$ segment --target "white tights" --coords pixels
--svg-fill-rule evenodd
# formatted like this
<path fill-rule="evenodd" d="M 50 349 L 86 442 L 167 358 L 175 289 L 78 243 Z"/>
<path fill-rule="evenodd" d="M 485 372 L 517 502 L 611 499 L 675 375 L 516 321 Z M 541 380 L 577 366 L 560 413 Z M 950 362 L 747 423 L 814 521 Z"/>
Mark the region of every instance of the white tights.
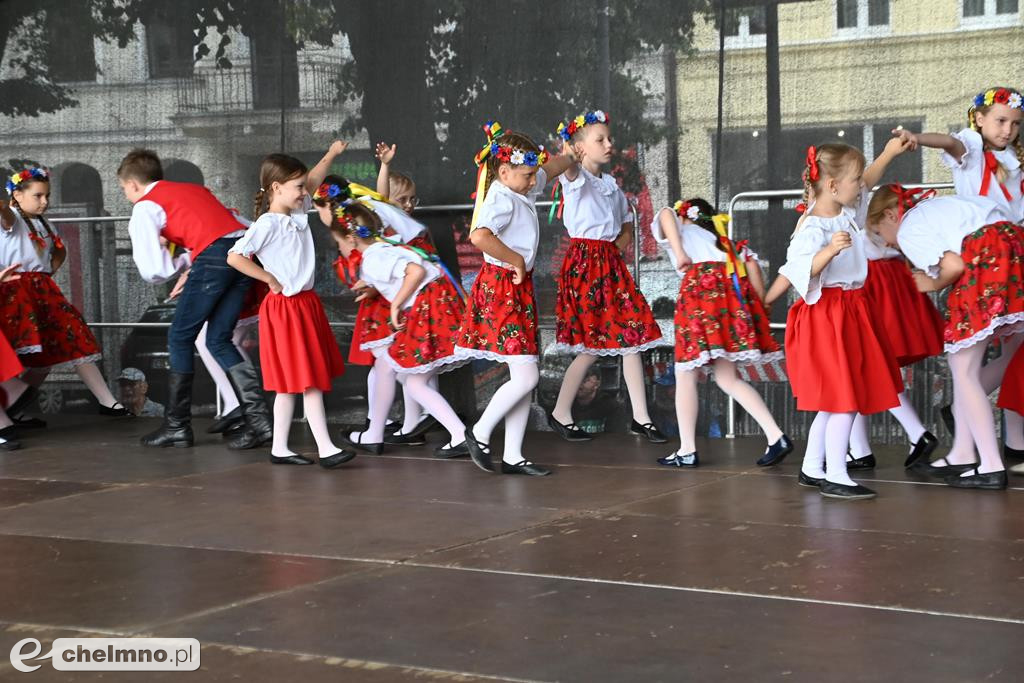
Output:
<path fill-rule="evenodd" d="M 982 366 L 987 344 L 979 343 L 948 355 L 948 362 L 952 376 L 954 393 L 953 410 L 956 427 L 953 446 L 945 461 L 951 464 L 961 464 L 973 462 L 976 448 L 979 460 L 978 471 L 982 473 L 1004 470 L 996 439 L 994 418 L 988 396 L 982 383 Z"/>
<path fill-rule="evenodd" d="M 448 445 L 453 446 L 459 445 L 465 441 L 465 427 L 445 398 L 437 390 L 437 376 L 436 371 L 427 373 L 410 373 L 401 375 L 405 380 L 403 384 L 406 396 L 418 409 L 421 407 L 441 423 L 451 436 L 451 440 Z M 409 424 L 409 417 L 407 413 L 405 423 L 403 427 L 403 433 Z M 419 422 L 419 416 L 412 424 L 412 428 Z M 409 401 L 406 404 L 408 410 Z"/>
<path fill-rule="evenodd" d="M 473 428 L 474 439 L 486 445 L 499 421 L 505 420 L 505 439 L 503 459 L 506 463 L 517 464 L 525 460 L 521 449 L 528 422 L 532 393 L 539 380 L 539 370 L 536 362 L 508 364 L 510 379 L 498 389 Z"/>
<path fill-rule="evenodd" d="M 805 475 L 814 478 L 825 478 L 830 482 L 848 485 L 856 485 L 846 471 L 846 455 L 856 412 L 840 413 L 833 413 L 821 411 L 815 417 L 808 433 L 807 447 L 801 469 Z"/>
<path fill-rule="evenodd" d="M 320 459 L 331 456 L 341 451 L 333 442 L 328 429 L 322 392 L 315 388 L 309 388 L 302 394 L 305 417 L 316 442 Z M 288 440 L 297 394 L 278 393 L 275 398 L 273 413 L 274 417 L 272 455 L 280 458 L 296 454 L 288 448 Z"/>
<path fill-rule="evenodd" d="M 238 408 L 239 402 L 225 371 L 213 357 L 206 345 L 208 323 L 204 323 L 196 340 L 195 345 L 201 360 L 216 385 L 221 401 L 220 415 L 225 415 Z M 236 326 L 233 333 L 232 342 L 244 360 L 249 361 L 248 353 L 242 348 L 241 342 L 245 335 L 245 328 Z"/>
<path fill-rule="evenodd" d="M 898 407 L 890 409 L 889 413 L 898 421 L 904 430 L 911 444 L 916 443 L 926 431 L 915 409 L 904 391 L 898 395 L 900 403 Z M 862 458 L 872 453 L 869 436 L 869 417 L 859 413 L 855 419 L 850 439 L 850 453 L 855 458 Z"/>
<path fill-rule="evenodd" d="M 571 408 L 580 386 L 585 378 L 588 370 L 597 359 L 596 355 L 583 353 L 577 356 L 566 370 L 552 415 L 559 422 L 565 425 L 573 423 Z M 633 419 L 641 425 L 652 423 L 648 410 L 643 372 L 642 357 L 640 353 L 623 354 L 622 360 L 623 374 L 631 404 Z"/>

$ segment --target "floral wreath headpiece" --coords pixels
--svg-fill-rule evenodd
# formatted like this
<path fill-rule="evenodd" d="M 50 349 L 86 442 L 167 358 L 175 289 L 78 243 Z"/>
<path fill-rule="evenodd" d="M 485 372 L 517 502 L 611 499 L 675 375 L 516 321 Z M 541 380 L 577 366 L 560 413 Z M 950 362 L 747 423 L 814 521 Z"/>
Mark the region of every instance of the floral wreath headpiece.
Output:
<path fill-rule="evenodd" d="M 38 167 L 31 167 L 18 172 L 11 176 L 6 185 L 7 193 L 11 193 L 23 183 L 30 179 L 43 180 L 49 181 L 49 173 L 44 168 Z"/>
<path fill-rule="evenodd" d="M 335 216 L 339 224 L 345 232 L 353 234 L 364 239 L 368 239 L 377 235 L 377 231 L 369 226 L 358 224 L 348 209 L 358 203 L 372 212 L 375 212 L 372 206 L 368 201 L 364 201 L 359 197 L 353 198 L 351 197 L 341 201 L 334 211 Z"/>
<path fill-rule="evenodd" d="M 349 188 L 335 184 L 323 183 L 315 191 L 312 198 L 316 201 L 335 200 L 340 201 L 346 198 L 351 198 L 351 192 Z"/>
<path fill-rule="evenodd" d="M 575 133 L 586 125 L 597 123 L 610 124 L 610 116 L 602 110 L 597 110 L 579 115 L 567 122 L 560 122 L 555 133 L 565 141 L 568 142 Z"/>
<path fill-rule="evenodd" d="M 499 140 L 505 134 L 499 122 L 489 121 L 482 127 L 487 135 L 487 143 L 475 157 L 475 163 L 479 166 L 483 165 L 487 158 L 492 156 L 504 163 L 509 163 L 515 165 L 540 166 L 547 162 L 548 154 L 541 145 L 539 153 L 531 150 L 525 150 L 508 145 L 501 144 Z"/>
<path fill-rule="evenodd" d="M 976 109 L 984 106 L 990 106 L 993 104 L 1003 104 L 1011 108 L 1018 109 L 1024 109 L 1024 98 L 1020 92 L 1006 88 L 992 88 L 975 96 L 972 102 L 972 109 Z"/>
<path fill-rule="evenodd" d="M 675 202 L 673 206 L 673 211 L 681 218 L 685 218 L 691 221 L 695 221 L 701 218 L 708 218 L 708 216 L 701 214 L 700 209 L 695 205 L 688 202 L 684 202 L 680 200 Z"/>

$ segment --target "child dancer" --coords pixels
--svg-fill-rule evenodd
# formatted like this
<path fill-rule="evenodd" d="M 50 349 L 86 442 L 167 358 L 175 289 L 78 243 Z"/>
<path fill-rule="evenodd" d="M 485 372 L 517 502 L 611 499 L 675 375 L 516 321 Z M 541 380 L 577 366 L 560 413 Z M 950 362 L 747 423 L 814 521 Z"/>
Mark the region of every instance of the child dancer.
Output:
<path fill-rule="evenodd" d="M 1018 348 L 1007 368 L 1001 387 L 997 405 L 1005 411 L 1013 411 L 1018 414 L 1024 413 L 1024 350 Z M 1020 449 L 1013 448 L 1004 443 L 1004 462 L 1011 458 L 1021 459 L 1024 454 Z M 1010 472 L 1016 475 L 1024 475 L 1024 463 L 1019 463 L 1010 468 Z"/>
<path fill-rule="evenodd" d="M 653 424 L 648 411 L 641 352 L 658 344 L 661 334 L 647 301 L 635 285 L 622 256 L 632 240 L 633 225 L 627 200 L 613 177 L 602 173 L 601 166 L 610 162 L 613 149 L 608 116 L 601 110 L 580 115 L 568 123 L 561 123 L 558 128 L 565 153 L 575 161 L 559 179 L 563 196 L 563 221 L 571 239 L 563 261 L 558 282 L 556 349 L 578 354 L 566 370 L 556 403 L 548 418 L 551 428 L 567 441 L 588 441 L 591 437 L 574 423 L 571 408 L 581 383 L 598 356 L 621 356 L 623 373 L 631 403 L 633 419 L 629 430 L 655 443 L 665 443 L 667 439 Z"/>
<path fill-rule="evenodd" d="M 869 414 L 896 407 L 902 382 L 891 349 L 869 310 L 862 286 L 868 274 L 862 225 L 867 194 L 862 182 L 865 160 L 859 150 L 839 143 L 808 148 L 804 183 L 816 200 L 801 220 L 787 250 L 787 261 L 779 271 L 796 289 L 802 298 L 789 310 L 785 341 L 788 372 L 798 409 L 818 411 L 809 432 L 807 450 L 798 480 L 801 485 L 818 486 L 822 495 L 833 498 L 858 499 L 875 497 L 875 492 L 851 480 L 846 470 L 846 456 L 855 414 Z"/>
<path fill-rule="evenodd" d="M 380 237 L 383 225 L 370 202 L 350 198 L 337 208 L 339 246 L 346 259 L 358 251 L 360 278 L 380 292 L 382 297 L 390 302 L 389 321 L 395 332 L 389 345 L 375 349 L 375 406 L 371 406 L 371 420 L 367 431 L 351 433 L 351 445 L 378 454 L 384 434 L 384 420 L 394 395 L 395 373 L 404 377 L 403 388 L 450 432 L 450 442 L 435 451 L 435 457 L 450 458 L 468 454 L 464 426 L 445 399 L 428 382 L 434 375 L 448 371 L 467 361 L 454 353 L 455 339 L 465 307 L 453 284 L 444 277 L 439 268 L 412 249 L 387 242 Z"/>
<path fill-rule="evenodd" d="M 350 460 L 356 453 L 338 448 L 332 441 L 328 430 L 322 392 L 330 391 L 332 379 L 343 374 L 344 365 L 320 301 L 314 291 L 315 252 L 306 212 L 308 197 L 306 193 L 307 168 L 298 160 L 282 154 L 271 154 L 262 161 L 259 181 L 269 199 L 268 212 L 261 214 L 230 250 L 227 259 L 229 265 L 248 276 L 266 283 L 270 291 L 260 308 L 260 357 L 265 389 L 275 392 L 273 439 L 270 460 L 273 464 L 307 465 L 312 461 L 288 449 L 288 438 L 297 394 L 302 394 L 305 415 L 317 444 L 320 466 L 330 469 Z M 262 267 L 250 259 L 258 257 Z"/>
<path fill-rule="evenodd" d="M 1003 219 L 1005 215 L 995 203 L 979 197 L 935 197 L 921 202 L 908 211 L 899 211 L 907 193 L 900 187 L 888 186 L 877 191 L 871 203 L 871 227 L 891 246 L 898 246 L 914 266 L 922 271 L 913 274 L 920 292 L 940 291 L 951 286 L 947 301 L 948 312 L 944 333 L 945 349 L 953 379 L 953 411 L 957 426 L 950 454 L 923 469 L 930 474 L 944 475 L 948 485 L 967 488 L 1000 489 L 1007 487 L 1007 475 L 999 455 L 991 406 L 981 380 L 981 366 L 989 338 L 999 334 L 1018 346 L 1024 322 L 1024 229 Z M 980 460 L 974 461 L 975 447 Z"/>
<path fill-rule="evenodd" d="M 502 473 L 542 476 L 549 474 L 548 470 L 532 463 L 522 454 L 522 443 L 528 422 L 531 394 L 539 379 L 537 314 L 532 279 L 532 271 L 538 248 L 539 227 L 535 204 L 539 193 L 550 179 L 564 171 L 571 162 L 566 156 L 547 162 L 547 154 L 528 137 L 519 133 L 503 131 L 497 122 L 488 122 L 484 127 L 488 142 L 475 158 L 479 171 L 475 208 L 471 223 L 470 239 L 484 254 L 485 262 L 473 285 L 469 305 L 459 333 L 458 349 L 469 357 L 499 361 L 509 366 L 510 379 L 497 390 L 474 427 L 466 431 L 466 442 L 473 461 L 484 470 L 494 472 L 489 441 L 498 421 L 505 420 L 505 443 L 501 468 Z"/>
<path fill-rule="evenodd" d="M 748 274 L 759 278 L 760 270 L 750 268 L 757 256 L 746 249 L 738 251 L 727 235 L 724 220 L 718 219 L 708 201 L 697 198 L 661 210 L 652 225 L 653 237 L 667 252 L 674 268 L 682 280 L 675 314 L 676 408 L 681 443 L 678 451 L 657 460 L 661 465 L 693 468 L 699 465 L 695 434 L 698 410 L 697 375 L 699 368 L 712 366 L 717 385 L 739 403 L 760 425 L 768 440 L 768 446 L 757 464 L 764 466 L 778 464 L 793 450 L 793 444 L 778 426 L 760 395 L 737 375 L 737 364 L 762 364 L 779 360 L 784 356 L 769 329 L 769 319 L 757 291 L 764 288 L 753 284 Z"/>
<path fill-rule="evenodd" d="M 78 310 L 66 299 L 52 277 L 66 259 L 66 250 L 62 241 L 43 215 L 49 205 L 50 187 L 48 172 L 41 168 L 29 168 L 15 174 L 6 184 L 11 198 L 10 205 L 0 203 L 0 266 L 21 265 L 21 277 L 13 286 L 20 287 L 25 296 L 15 297 L 31 309 L 20 313 L 26 317 L 9 327 L 22 328 L 26 322 L 35 327 L 39 351 L 23 355 L 22 363 L 31 368 L 28 381 L 33 384 L 41 383 L 52 366 L 67 364 L 73 368 L 98 401 L 100 415 L 122 416 L 129 415 L 128 410 L 114 397 L 96 364 L 101 355 L 97 342 Z M 35 351 L 36 343 L 23 341 L 21 332 L 14 330 L 17 348 Z"/>

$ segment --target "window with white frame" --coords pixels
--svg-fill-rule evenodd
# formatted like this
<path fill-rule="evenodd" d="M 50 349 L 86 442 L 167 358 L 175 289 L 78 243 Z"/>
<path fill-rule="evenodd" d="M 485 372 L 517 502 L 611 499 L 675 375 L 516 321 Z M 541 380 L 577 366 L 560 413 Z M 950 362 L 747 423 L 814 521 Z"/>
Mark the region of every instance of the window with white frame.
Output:
<path fill-rule="evenodd" d="M 1020 0 L 960 0 L 961 8 L 961 25 L 967 27 L 993 27 L 1013 25 L 1020 21 Z"/>
<path fill-rule="evenodd" d="M 838 34 L 873 34 L 889 32 L 890 27 L 890 0 L 836 0 L 836 28 Z"/>
<path fill-rule="evenodd" d="M 729 9 L 725 13 L 724 31 L 725 35 L 725 44 L 727 48 L 751 47 L 764 46 L 765 40 L 767 15 L 764 5 L 755 6 Z"/>

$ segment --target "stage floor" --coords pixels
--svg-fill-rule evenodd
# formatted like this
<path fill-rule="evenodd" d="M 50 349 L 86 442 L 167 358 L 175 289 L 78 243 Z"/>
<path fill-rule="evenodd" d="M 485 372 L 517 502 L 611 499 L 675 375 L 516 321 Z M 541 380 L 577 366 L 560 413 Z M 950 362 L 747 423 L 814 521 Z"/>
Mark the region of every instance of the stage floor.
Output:
<path fill-rule="evenodd" d="M 951 681 L 1018 680 L 1024 617 L 1024 478 L 1006 492 L 956 490 L 905 476 L 900 451 L 880 449 L 878 471 L 859 478 L 880 493 L 875 501 L 834 502 L 795 484 L 802 447 L 779 467 L 762 469 L 752 465 L 764 445 L 754 439 L 701 441 L 701 469 L 661 469 L 653 460 L 669 451 L 622 435 L 602 436 L 585 445 L 566 444 L 550 433 L 529 433 L 526 442 L 532 460 L 556 467 L 549 478 L 486 475 L 467 460 L 436 461 L 425 448 L 361 457 L 337 470 L 268 465 L 265 451 L 231 452 L 203 433 L 208 421 L 197 422 L 200 445 L 192 450 L 143 450 L 135 444 L 158 421 L 79 417 L 54 420 L 49 430 L 27 434 L 24 450 L 0 456 L 0 680 L 20 680 L 7 655 L 17 640 L 36 637 L 47 652 L 54 637 L 115 634 L 195 637 L 202 643 L 202 667 L 188 681 L 617 681 Z M 61 673 L 47 662 L 26 681 L 177 680 L 177 673 L 113 674 Z M 312 450 L 304 425 L 294 425 L 307 453 Z"/>

